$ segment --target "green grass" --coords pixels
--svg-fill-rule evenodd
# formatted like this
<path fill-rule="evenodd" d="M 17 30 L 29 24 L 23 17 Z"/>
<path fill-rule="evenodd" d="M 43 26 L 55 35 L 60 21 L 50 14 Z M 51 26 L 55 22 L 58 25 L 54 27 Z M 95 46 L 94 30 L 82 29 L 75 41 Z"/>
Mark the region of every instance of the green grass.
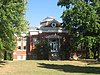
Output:
<path fill-rule="evenodd" d="M 16 61 L 10 62 L 4 65 L 2 66 L 4 67 L 0 67 L 0 75 L 100 75 L 100 64 L 92 64 L 88 65 L 88 63 L 79 61 L 47 61 L 39 60 L 35 61 L 34 59 L 34 61 L 30 60 L 26 61 Z"/>

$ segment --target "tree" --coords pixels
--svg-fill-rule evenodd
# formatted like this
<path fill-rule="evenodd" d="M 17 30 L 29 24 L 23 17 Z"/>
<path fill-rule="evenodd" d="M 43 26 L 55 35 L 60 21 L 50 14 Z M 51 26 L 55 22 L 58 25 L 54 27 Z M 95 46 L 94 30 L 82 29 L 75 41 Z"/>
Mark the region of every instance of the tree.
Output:
<path fill-rule="evenodd" d="M 15 34 L 18 34 L 25 30 L 26 24 L 27 26 L 27 22 L 28 21 L 24 20 L 25 11 L 26 9 L 25 8 L 26 2 L 27 4 L 26 0 L 0 0 L 0 50 L 6 51 L 5 52 L 10 50 L 14 50 L 15 46 L 16 48 L 15 41 Z"/>
<path fill-rule="evenodd" d="M 81 43 L 85 43 L 85 45 L 88 50 L 93 48 L 95 46 L 96 48 L 97 44 L 100 44 L 100 39 L 99 41 L 100 37 L 99 39 L 100 35 L 100 13 L 99 15 L 100 9 L 100 1 L 98 0 L 59 0 L 58 5 L 66 7 L 66 10 L 64 11 L 62 16 L 61 17 L 63 20 L 63 24 L 65 28 L 66 28 L 73 39 L 71 46 L 75 48 L 73 49 L 77 48 L 78 44 Z"/>
<path fill-rule="evenodd" d="M 43 41 L 38 40 L 36 44 L 35 43 L 37 54 L 38 59 L 41 59 L 48 60 L 49 58 L 50 47 L 48 43 L 47 44 L 47 40 L 41 40 Z"/>

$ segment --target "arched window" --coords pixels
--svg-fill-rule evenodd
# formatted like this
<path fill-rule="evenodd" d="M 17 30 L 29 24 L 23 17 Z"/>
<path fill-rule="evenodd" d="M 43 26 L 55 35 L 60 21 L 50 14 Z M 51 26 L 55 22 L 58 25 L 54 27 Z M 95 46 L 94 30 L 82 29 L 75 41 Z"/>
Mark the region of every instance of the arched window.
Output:
<path fill-rule="evenodd" d="M 36 44 L 37 42 L 37 38 L 33 38 L 33 44 Z"/>

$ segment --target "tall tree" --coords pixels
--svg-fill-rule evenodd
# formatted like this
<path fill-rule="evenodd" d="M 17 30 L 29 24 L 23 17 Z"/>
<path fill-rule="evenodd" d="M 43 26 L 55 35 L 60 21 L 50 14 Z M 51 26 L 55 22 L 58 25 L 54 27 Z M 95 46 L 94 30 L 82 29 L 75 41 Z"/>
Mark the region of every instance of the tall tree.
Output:
<path fill-rule="evenodd" d="M 99 39 L 100 35 L 100 12 L 99 14 L 100 10 L 100 1 L 98 0 L 59 0 L 58 5 L 66 7 L 66 10 L 64 11 L 62 16 L 61 17 L 63 20 L 63 24 L 65 27 L 69 32 L 71 36 L 72 38 L 73 36 L 73 42 L 72 46 L 75 47 L 77 47 L 78 44 L 82 42 L 85 42 L 87 49 L 91 48 L 98 45 L 96 44 L 99 44 L 100 46 L 100 39 L 99 41 L 100 37 Z"/>
<path fill-rule="evenodd" d="M 15 42 L 15 34 L 22 33 L 20 32 L 24 31 L 26 26 L 27 26 L 27 22 L 24 18 L 26 8 L 25 7 L 26 3 L 27 5 L 27 1 L 25 0 L 0 0 L 0 50 L 6 50 L 4 51 L 12 50 L 16 47 Z"/>

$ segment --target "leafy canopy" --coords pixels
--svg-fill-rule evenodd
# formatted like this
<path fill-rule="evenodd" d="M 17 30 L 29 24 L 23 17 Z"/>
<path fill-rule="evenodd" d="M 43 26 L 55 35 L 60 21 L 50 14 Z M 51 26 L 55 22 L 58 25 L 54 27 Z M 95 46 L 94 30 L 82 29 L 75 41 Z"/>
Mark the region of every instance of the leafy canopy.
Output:
<path fill-rule="evenodd" d="M 26 7 L 25 9 L 26 2 L 27 4 L 26 0 L 0 0 L 0 49 L 5 50 L 13 50 L 15 47 L 15 35 L 13 34 L 17 34 L 25 30 L 25 28 L 27 24 L 27 22 L 24 18 Z"/>
<path fill-rule="evenodd" d="M 80 43 L 83 42 L 85 42 L 87 47 L 92 48 L 92 47 L 97 45 L 98 42 L 100 45 L 100 39 L 99 41 L 100 37 L 100 12 L 99 14 L 100 10 L 100 1 L 98 0 L 59 0 L 58 5 L 59 7 L 59 5 L 63 7 L 66 7 L 66 11 L 65 9 L 61 17 L 62 18 L 64 27 L 66 28 L 73 39 L 72 43 L 75 47 L 76 46 Z"/>

